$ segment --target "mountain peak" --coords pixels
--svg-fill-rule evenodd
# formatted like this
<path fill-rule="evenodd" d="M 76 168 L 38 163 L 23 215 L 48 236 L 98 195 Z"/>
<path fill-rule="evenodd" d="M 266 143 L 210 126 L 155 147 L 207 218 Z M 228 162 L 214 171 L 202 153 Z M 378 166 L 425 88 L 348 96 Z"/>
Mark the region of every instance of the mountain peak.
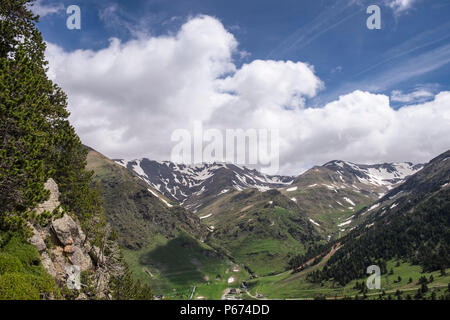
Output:
<path fill-rule="evenodd" d="M 250 188 L 255 188 L 261 191 L 265 191 L 270 189 L 283 187 L 292 183 L 294 177 L 284 176 L 272 176 L 263 174 L 256 170 L 234 164 L 220 162 L 191 164 L 179 164 L 168 161 L 162 162 L 144 158 L 128 161 L 119 159 L 113 160 L 118 164 L 131 170 L 135 173 L 148 184 L 170 199 L 183 204 L 190 208 L 195 208 L 211 199 L 230 190 L 242 190 Z"/>

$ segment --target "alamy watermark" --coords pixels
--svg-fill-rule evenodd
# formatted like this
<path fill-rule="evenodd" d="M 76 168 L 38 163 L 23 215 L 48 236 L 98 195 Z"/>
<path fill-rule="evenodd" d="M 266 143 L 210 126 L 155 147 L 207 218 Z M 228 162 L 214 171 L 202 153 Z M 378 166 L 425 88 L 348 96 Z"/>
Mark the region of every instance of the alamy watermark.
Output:
<path fill-rule="evenodd" d="M 371 290 L 376 289 L 381 289 L 381 270 L 379 266 L 375 265 L 370 265 L 367 269 L 366 273 L 371 275 L 367 278 L 366 284 L 367 288 Z"/>
<path fill-rule="evenodd" d="M 75 30 L 73 29 L 80 30 L 81 28 L 81 10 L 79 6 L 77 5 L 71 5 L 67 8 L 66 13 L 69 15 L 66 21 L 66 27 L 70 30 Z"/>
<path fill-rule="evenodd" d="M 192 130 L 184 129 L 176 129 L 171 136 L 171 140 L 178 143 L 172 148 L 171 155 L 171 161 L 177 163 L 193 164 L 219 162 L 233 163 L 238 165 L 242 165 L 258 167 L 263 173 L 270 174 L 276 174 L 279 169 L 279 129 L 228 129 L 222 130 L 215 128 L 204 129 L 201 122 L 195 120 Z"/>
<path fill-rule="evenodd" d="M 69 289 L 74 290 L 74 289 L 79 290 L 81 289 L 81 271 L 79 266 L 74 265 L 70 265 L 66 267 L 66 271 L 67 277 L 66 284 Z"/>
<path fill-rule="evenodd" d="M 377 29 L 377 30 L 381 29 L 381 10 L 379 6 L 377 5 L 371 5 L 367 8 L 366 12 L 367 14 L 371 14 L 368 18 L 366 22 L 366 25 L 369 30 L 372 30 Z"/>

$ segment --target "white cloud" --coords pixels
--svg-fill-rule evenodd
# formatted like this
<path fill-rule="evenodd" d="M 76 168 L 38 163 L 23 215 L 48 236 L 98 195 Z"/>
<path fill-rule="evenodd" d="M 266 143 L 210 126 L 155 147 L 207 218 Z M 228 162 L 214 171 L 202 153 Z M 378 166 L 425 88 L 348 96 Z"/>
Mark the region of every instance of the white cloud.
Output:
<path fill-rule="evenodd" d="M 50 62 L 50 75 L 68 93 L 71 120 L 84 142 L 111 157 L 126 158 L 148 157 L 161 160 L 169 158 L 173 144 L 170 140 L 172 131 L 179 128 L 191 129 L 194 121 L 202 121 L 205 128 L 257 128 L 280 128 L 280 161 L 283 173 L 296 174 L 314 164 L 320 164 L 333 159 L 341 159 L 363 163 L 387 161 L 425 161 L 448 148 L 448 137 L 450 133 L 450 92 L 443 92 L 434 97 L 434 101 L 393 110 L 389 104 L 389 97 L 361 91 L 354 91 L 320 108 L 305 108 L 304 100 L 315 95 L 325 86 L 314 73 L 314 68 L 306 63 L 289 61 L 255 60 L 237 69 L 231 57 L 238 52 L 236 39 L 217 19 L 201 15 L 186 22 L 177 34 L 155 37 L 144 37 L 124 43 L 112 38 L 108 47 L 98 51 L 82 50 L 67 53 L 53 43 L 48 45 L 47 56 Z"/>
<path fill-rule="evenodd" d="M 45 5 L 43 0 L 36 0 L 36 1 L 32 3 L 31 9 L 33 13 L 42 17 L 53 14 L 56 14 L 61 12 L 64 11 L 64 7 L 63 3 L 51 4 L 45 3 Z"/>
<path fill-rule="evenodd" d="M 229 95 L 221 93 L 218 89 L 220 78 L 236 69 L 232 61 L 232 55 L 236 49 L 237 43 L 233 35 L 226 31 L 219 21 L 211 17 L 203 16 L 187 21 L 175 36 L 149 37 L 122 43 L 117 39 L 112 39 L 108 47 L 98 51 L 78 50 L 70 53 L 53 44 L 48 44 L 47 55 L 50 62 L 50 74 L 54 79 L 68 94 L 71 119 L 84 142 L 114 157 L 125 156 L 136 157 L 144 154 L 153 157 L 169 158 L 170 150 L 170 136 L 173 129 L 184 127 L 194 120 L 206 119 L 211 113 Z"/>
<path fill-rule="evenodd" d="M 406 11 L 411 8 L 415 0 L 388 0 L 387 3 L 388 6 L 392 8 L 395 14 L 399 14 Z"/>
<path fill-rule="evenodd" d="M 392 91 L 391 96 L 391 101 L 396 102 L 407 103 L 418 102 L 434 97 L 434 94 L 426 89 L 421 88 L 409 93 L 404 93 L 400 90 L 396 90 Z"/>

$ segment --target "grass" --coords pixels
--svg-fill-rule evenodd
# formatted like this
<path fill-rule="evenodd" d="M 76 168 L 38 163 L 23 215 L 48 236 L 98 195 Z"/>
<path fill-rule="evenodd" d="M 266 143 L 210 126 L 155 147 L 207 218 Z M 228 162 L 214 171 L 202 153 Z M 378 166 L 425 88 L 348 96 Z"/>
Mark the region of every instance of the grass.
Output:
<path fill-rule="evenodd" d="M 241 267 L 239 272 L 232 273 L 234 264 L 225 258 L 220 256 L 207 245 L 196 240 L 183 234 L 170 241 L 161 236 L 155 237 L 151 245 L 140 250 L 124 250 L 124 255 L 135 277 L 150 284 L 155 295 L 163 295 L 170 298 L 183 299 L 188 299 L 194 287 L 196 288 L 194 297 L 200 296 L 209 299 L 220 299 L 224 290 L 229 287 L 238 286 L 242 280 L 247 279 L 248 275 Z M 237 280 L 232 284 L 228 284 L 228 278 L 232 275 Z"/>
<path fill-rule="evenodd" d="M 57 299 L 61 297 L 61 293 L 54 279 L 47 273 L 42 264 L 38 251 L 24 239 L 22 235 L 13 233 L 4 233 L 0 232 L 0 300 L 38 300 L 45 296 Z"/>
<path fill-rule="evenodd" d="M 263 294 L 266 297 L 272 299 L 312 299 L 317 296 L 322 295 L 332 299 L 335 298 L 362 296 L 359 290 L 354 289 L 356 282 L 366 282 L 366 278 L 352 281 L 344 287 L 335 286 L 332 282 L 325 282 L 323 285 L 311 283 L 306 280 L 306 272 L 295 274 L 289 272 L 285 272 L 274 276 L 259 278 L 248 283 L 251 287 L 251 295 Z M 425 276 L 428 280 L 431 274 L 435 280 L 427 286 L 441 291 L 441 295 L 445 290 L 450 282 L 450 268 L 445 276 L 441 276 L 439 271 L 428 273 L 421 273 L 421 267 L 404 262 L 391 260 L 387 263 L 388 270 L 393 269 L 393 275 L 385 274 L 381 276 L 381 290 L 371 290 L 367 293 L 368 299 L 374 299 L 384 292 L 393 296 L 396 291 L 399 290 L 404 292 L 403 299 L 407 292 L 413 297 L 419 287 L 417 283 L 420 277 Z M 323 266 L 324 262 L 309 269 L 308 272 L 312 271 Z M 399 282 L 396 281 L 399 275 L 403 279 Z M 409 284 L 409 278 L 414 280 Z M 427 296 L 431 295 L 431 289 Z M 395 265 L 399 262 L 399 266 Z"/>
<path fill-rule="evenodd" d="M 287 240 L 269 239 L 254 239 L 250 236 L 241 242 L 241 246 L 233 250 L 233 254 L 237 261 L 244 263 L 253 271 L 255 275 L 265 275 L 284 271 L 287 266 L 287 262 L 290 256 L 297 252 L 301 252 L 303 249 L 300 244 L 289 236 Z"/>

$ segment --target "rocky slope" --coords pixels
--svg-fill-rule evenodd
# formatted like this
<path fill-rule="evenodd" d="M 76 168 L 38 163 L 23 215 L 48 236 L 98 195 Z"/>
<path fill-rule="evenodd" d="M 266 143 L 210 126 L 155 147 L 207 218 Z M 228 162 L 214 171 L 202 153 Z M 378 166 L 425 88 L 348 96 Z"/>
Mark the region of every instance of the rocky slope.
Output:
<path fill-rule="evenodd" d="M 112 275 L 117 275 L 123 272 L 123 266 L 120 261 L 120 252 L 114 242 L 107 242 L 102 249 L 90 243 L 77 221 L 67 213 L 64 213 L 60 207 L 58 186 L 52 178 L 45 183 L 45 189 L 50 191 L 50 196 L 48 200 L 38 206 L 35 211 L 38 216 L 46 212 L 60 211 L 50 223 L 43 225 L 37 222 L 29 223 L 32 235 L 29 241 L 38 251 L 41 257 L 42 264 L 45 269 L 56 281 L 60 287 L 67 287 L 74 290 L 72 295 L 78 299 L 85 299 L 94 297 L 102 299 L 111 299 L 109 282 Z M 88 276 L 84 278 L 83 288 L 81 286 L 81 272 Z M 103 254 L 107 246 L 108 255 Z M 89 290 L 85 290 L 89 285 L 93 286 Z"/>
<path fill-rule="evenodd" d="M 189 209 L 196 210 L 208 203 L 212 201 L 218 196 L 231 190 L 242 190 L 250 188 L 255 188 L 261 191 L 282 187 L 288 185 L 293 182 L 293 177 L 285 176 L 273 176 L 265 175 L 255 170 L 250 169 L 231 164 L 219 163 L 191 165 L 177 164 L 167 161 L 160 162 L 143 158 L 143 159 L 127 161 L 125 160 L 114 160 L 119 164 L 133 171 L 153 188 L 157 190 L 166 197 L 183 205 Z"/>
<path fill-rule="evenodd" d="M 391 163 L 372 165 L 361 165 L 343 161 L 331 161 L 322 166 L 316 166 L 297 177 L 289 187 L 283 188 L 281 192 L 299 205 L 315 223 L 317 228 L 331 237 L 339 236 L 339 234 L 348 230 L 349 218 L 359 210 L 382 197 L 391 189 L 399 185 L 409 176 L 419 171 L 424 166 L 407 163 Z"/>
<path fill-rule="evenodd" d="M 248 189 L 241 191 L 231 191 L 210 204 L 201 209 L 198 213 L 203 222 L 208 226 L 211 232 L 208 241 L 222 247 L 239 262 L 249 267 L 251 271 L 258 275 L 264 275 L 283 271 L 287 268 L 289 259 L 298 252 L 303 251 L 311 244 L 321 239 L 313 225 L 309 220 L 306 214 L 297 204 L 281 194 L 278 190 L 270 190 L 263 192 L 253 189 Z"/>
<path fill-rule="evenodd" d="M 394 258 L 420 265 L 425 272 L 444 270 L 450 266 L 449 246 L 450 232 L 450 150 L 433 159 L 422 170 L 407 178 L 405 182 L 393 189 L 375 203 L 358 211 L 349 221 L 349 226 L 354 225 L 353 230 L 339 241 L 341 247 L 327 264 L 327 268 L 311 277 L 316 281 L 326 280 L 333 278 L 341 284 L 345 284 L 349 281 L 364 276 L 366 267 L 373 264 L 384 266 L 386 261 Z"/>

